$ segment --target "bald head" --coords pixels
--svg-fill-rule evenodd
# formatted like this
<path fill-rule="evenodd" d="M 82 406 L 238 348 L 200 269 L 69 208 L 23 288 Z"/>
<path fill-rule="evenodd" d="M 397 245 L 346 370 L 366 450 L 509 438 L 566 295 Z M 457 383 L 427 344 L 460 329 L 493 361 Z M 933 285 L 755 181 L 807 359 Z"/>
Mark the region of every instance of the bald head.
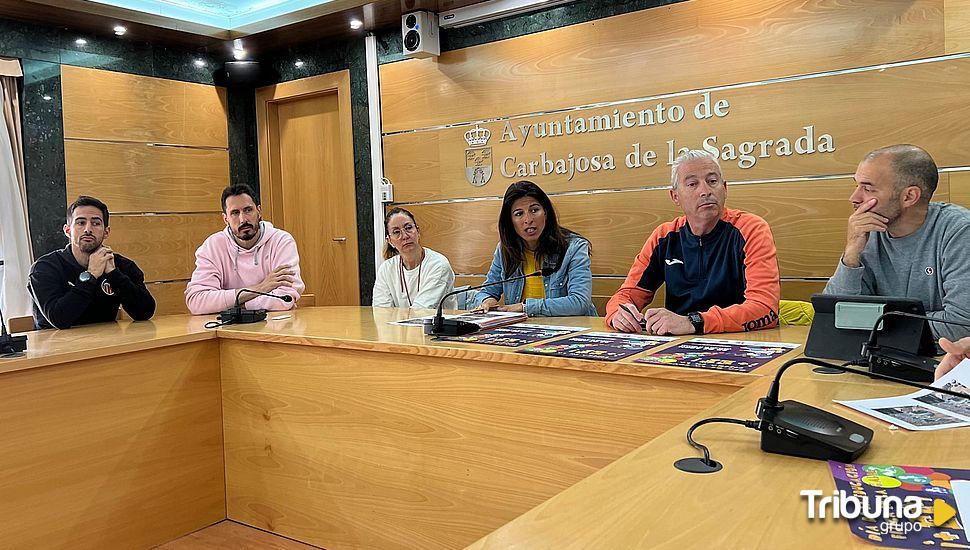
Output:
<path fill-rule="evenodd" d="M 938 168 L 931 156 L 923 149 L 914 145 L 900 144 L 881 148 L 868 153 L 864 158 L 864 162 L 887 156 L 895 178 L 895 190 L 898 192 L 910 186 L 920 187 L 920 202 L 929 203 L 937 187 L 939 177 Z"/>

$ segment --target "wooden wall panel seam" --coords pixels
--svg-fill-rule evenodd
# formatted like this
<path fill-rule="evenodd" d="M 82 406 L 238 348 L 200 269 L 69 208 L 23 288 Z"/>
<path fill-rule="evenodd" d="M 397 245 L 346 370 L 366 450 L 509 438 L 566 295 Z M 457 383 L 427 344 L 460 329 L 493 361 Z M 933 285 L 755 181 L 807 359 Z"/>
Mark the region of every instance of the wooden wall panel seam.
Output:
<path fill-rule="evenodd" d="M 96 143 L 119 144 L 143 144 L 149 147 L 155 147 L 178 148 L 204 150 L 229 151 L 228 146 L 224 147 L 214 146 L 192 145 L 152 142 L 139 140 L 102 139 L 92 138 L 87 138 L 71 137 L 69 138 L 64 138 L 64 142 L 85 142 Z"/>
<path fill-rule="evenodd" d="M 833 175 L 771 179 L 742 180 L 738 181 L 732 180 L 727 182 L 730 188 L 745 185 L 767 185 L 800 183 L 814 181 L 825 181 L 852 178 L 855 174 L 831 174 Z M 546 192 L 547 196 L 551 198 L 581 195 L 588 195 L 592 196 L 606 194 L 665 190 L 670 189 L 671 185 L 661 185 L 624 188 L 613 188 L 591 189 L 579 191 Z M 485 201 L 500 201 L 504 198 L 500 196 L 484 196 L 482 197 L 460 197 L 444 199 L 420 201 L 392 202 L 386 204 L 392 207 L 397 206 L 456 204 Z M 959 166 L 955 167 L 940 168 L 939 172 L 941 176 L 948 173 L 957 174 L 966 172 L 970 175 L 970 166 Z"/>
<path fill-rule="evenodd" d="M 629 98 L 578 105 L 574 105 L 561 108 L 494 116 L 482 119 L 465 120 L 444 124 L 385 132 L 380 135 L 384 137 L 435 131 L 493 123 L 511 121 L 540 116 L 558 115 L 566 113 L 587 111 L 607 107 L 616 107 L 635 103 L 652 102 L 682 97 L 688 98 L 702 94 L 749 88 L 828 77 L 874 71 L 880 72 L 887 69 L 966 58 L 970 57 L 970 53 L 956 53 L 912 60 L 907 60 L 835 70 L 785 76 L 726 85 L 701 88 L 663 93 L 646 96 Z"/>

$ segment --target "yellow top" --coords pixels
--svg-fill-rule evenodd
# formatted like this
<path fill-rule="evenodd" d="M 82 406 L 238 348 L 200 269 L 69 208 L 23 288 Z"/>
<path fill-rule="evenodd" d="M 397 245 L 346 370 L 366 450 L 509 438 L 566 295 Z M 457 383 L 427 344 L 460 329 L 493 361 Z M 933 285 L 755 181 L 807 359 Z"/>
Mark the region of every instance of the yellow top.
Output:
<path fill-rule="evenodd" d="M 541 277 L 530 277 L 525 279 L 525 287 L 524 285 L 522 300 L 530 298 L 539 299 L 545 298 L 544 285 L 544 279 Z M 539 269 L 537 259 L 534 252 L 524 248 L 523 253 L 523 273 L 527 274 L 535 272 Z"/>

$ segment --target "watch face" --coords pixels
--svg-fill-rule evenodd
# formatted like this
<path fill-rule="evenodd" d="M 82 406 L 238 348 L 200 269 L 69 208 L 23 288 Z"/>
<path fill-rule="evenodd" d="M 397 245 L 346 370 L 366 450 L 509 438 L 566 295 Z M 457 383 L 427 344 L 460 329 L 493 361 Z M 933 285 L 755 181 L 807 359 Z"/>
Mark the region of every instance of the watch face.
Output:
<path fill-rule="evenodd" d="M 85 271 L 80 274 L 79 279 L 82 282 L 88 282 L 93 279 L 93 275 L 89 272 Z"/>
<path fill-rule="evenodd" d="M 695 331 L 701 331 L 703 328 L 703 317 L 697 312 L 692 312 L 688 314 L 688 319 L 695 328 Z"/>

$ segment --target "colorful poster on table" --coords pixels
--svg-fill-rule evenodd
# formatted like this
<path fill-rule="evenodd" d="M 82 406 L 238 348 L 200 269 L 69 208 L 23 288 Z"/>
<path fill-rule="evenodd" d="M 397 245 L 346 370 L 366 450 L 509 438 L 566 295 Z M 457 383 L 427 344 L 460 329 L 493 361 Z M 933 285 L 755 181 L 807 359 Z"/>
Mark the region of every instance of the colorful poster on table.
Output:
<path fill-rule="evenodd" d="M 519 353 L 605 361 L 615 361 L 644 351 L 677 339 L 676 337 L 656 336 L 607 332 L 588 332 L 563 339 L 519 350 Z"/>
<path fill-rule="evenodd" d="M 521 323 L 463 336 L 441 336 L 435 340 L 455 341 L 459 342 L 483 344 L 507 347 L 518 347 L 575 333 L 584 331 L 586 328 L 576 327 L 530 324 Z"/>
<path fill-rule="evenodd" d="M 970 480 L 970 470 L 895 465 L 847 464 L 831 461 L 829 465 L 838 491 L 867 500 L 870 510 L 875 510 L 877 497 L 897 497 L 905 503 L 907 497 L 918 497 L 922 502 L 922 510 L 918 518 L 892 517 L 886 518 L 881 516 L 871 519 L 862 514 L 853 519 L 847 519 L 851 532 L 858 537 L 874 545 L 897 548 L 968 548 L 970 544 L 964 529 L 970 510 L 959 510 L 952 486 L 952 482 Z M 949 519 L 937 516 L 949 508 L 956 509 L 957 514 Z M 940 526 L 934 525 L 940 519 Z"/>
<path fill-rule="evenodd" d="M 798 348 L 801 344 L 777 342 L 760 342 L 699 338 L 695 338 L 642 358 L 636 359 L 634 362 L 736 372 L 750 372 L 766 363 Z"/>

